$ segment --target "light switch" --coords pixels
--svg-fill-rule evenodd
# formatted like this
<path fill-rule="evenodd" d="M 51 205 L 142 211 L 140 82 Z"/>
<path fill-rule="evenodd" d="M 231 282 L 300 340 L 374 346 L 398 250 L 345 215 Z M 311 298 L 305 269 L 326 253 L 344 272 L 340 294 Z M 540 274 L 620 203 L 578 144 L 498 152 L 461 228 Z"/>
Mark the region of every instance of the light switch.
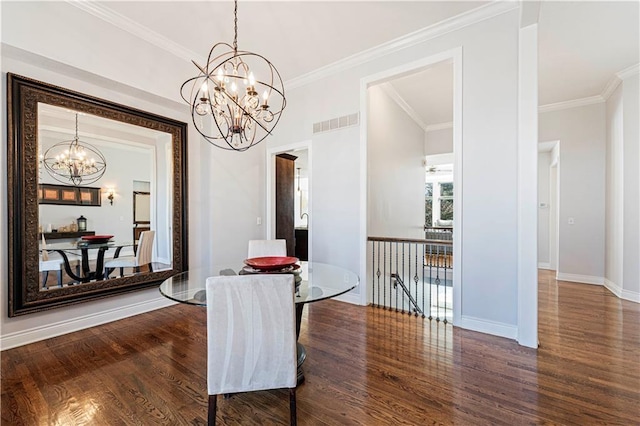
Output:
<path fill-rule="evenodd" d="M 261 225 L 262 224 L 262 220 L 261 217 L 257 217 L 256 223 L 257 225 Z"/>

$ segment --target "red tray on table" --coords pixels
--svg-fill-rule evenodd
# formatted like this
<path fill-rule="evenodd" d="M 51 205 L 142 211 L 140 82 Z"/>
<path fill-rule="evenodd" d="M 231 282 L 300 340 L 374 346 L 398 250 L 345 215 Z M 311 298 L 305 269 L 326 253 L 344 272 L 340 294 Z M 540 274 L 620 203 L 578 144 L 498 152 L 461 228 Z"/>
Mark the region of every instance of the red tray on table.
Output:
<path fill-rule="evenodd" d="M 267 271 L 274 270 L 282 269 L 286 267 L 291 266 L 297 263 L 299 259 L 295 257 L 279 256 L 269 256 L 267 257 L 259 257 L 246 259 L 244 262 L 247 265 L 255 269 Z"/>

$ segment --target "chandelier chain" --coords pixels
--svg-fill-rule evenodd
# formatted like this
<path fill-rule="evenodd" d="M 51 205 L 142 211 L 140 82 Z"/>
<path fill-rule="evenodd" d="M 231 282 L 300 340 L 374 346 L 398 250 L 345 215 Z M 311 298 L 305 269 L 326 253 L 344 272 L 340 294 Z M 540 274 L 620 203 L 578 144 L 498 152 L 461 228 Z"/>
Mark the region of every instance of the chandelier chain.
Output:
<path fill-rule="evenodd" d="M 237 41 L 238 27 L 238 23 L 237 14 L 238 4 L 237 0 L 235 0 L 234 4 L 234 38 L 233 45 L 234 51 L 237 55 Z"/>

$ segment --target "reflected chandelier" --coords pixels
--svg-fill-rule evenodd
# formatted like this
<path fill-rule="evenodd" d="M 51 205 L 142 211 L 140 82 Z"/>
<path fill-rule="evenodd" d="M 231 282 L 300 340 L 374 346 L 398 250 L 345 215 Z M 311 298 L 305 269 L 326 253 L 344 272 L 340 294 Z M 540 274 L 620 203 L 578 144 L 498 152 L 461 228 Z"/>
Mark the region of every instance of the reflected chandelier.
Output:
<path fill-rule="evenodd" d="M 76 112 L 75 119 L 75 136 L 73 140 L 69 141 L 63 141 L 55 144 L 45 151 L 42 161 L 46 170 L 53 178 L 59 182 L 67 184 L 71 182 L 74 186 L 88 185 L 97 181 L 104 175 L 106 168 L 106 160 L 102 153 L 95 147 L 79 140 L 78 131 L 78 115 Z"/>
<path fill-rule="evenodd" d="M 181 96 L 190 105 L 193 122 L 197 130 L 208 142 L 222 149 L 244 151 L 264 140 L 277 124 L 286 105 L 283 82 L 277 70 L 270 61 L 256 53 L 238 50 L 237 45 L 237 0 L 234 0 L 234 38 L 233 45 L 223 42 L 216 43 L 209 52 L 206 66 L 203 67 L 192 61 L 199 71 L 198 75 L 185 81 L 181 88 Z"/>

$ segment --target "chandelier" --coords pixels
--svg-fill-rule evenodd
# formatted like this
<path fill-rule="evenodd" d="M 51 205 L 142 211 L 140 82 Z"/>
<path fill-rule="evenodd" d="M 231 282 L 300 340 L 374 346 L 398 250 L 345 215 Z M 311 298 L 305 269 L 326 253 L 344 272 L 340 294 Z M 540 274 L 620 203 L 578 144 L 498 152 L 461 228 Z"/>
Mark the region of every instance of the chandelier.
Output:
<path fill-rule="evenodd" d="M 181 97 L 190 105 L 193 122 L 199 133 L 209 142 L 219 148 L 238 151 L 244 151 L 264 140 L 277 124 L 286 105 L 283 82 L 277 70 L 270 61 L 256 53 L 238 50 L 237 43 L 237 0 L 234 0 L 234 36 L 233 45 L 223 42 L 216 43 L 209 52 L 206 66 L 203 67 L 192 61 L 199 71 L 198 75 L 185 81 L 181 88 Z"/>
<path fill-rule="evenodd" d="M 106 161 L 104 156 L 98 149 L 87 143 L 80 141 L 78 135 L 78 115 L 76 112 L 75 119 L 75 136 L 73 140 L 69 141 L 63 141 L 55 144 L 45 151 L 41 161 L 48 173 L 56 180 L 63 183 L 71 183 L 76 186 L 87 185 L 91 184 L 99 180 L 103 175 L 106 169 Z"/>

